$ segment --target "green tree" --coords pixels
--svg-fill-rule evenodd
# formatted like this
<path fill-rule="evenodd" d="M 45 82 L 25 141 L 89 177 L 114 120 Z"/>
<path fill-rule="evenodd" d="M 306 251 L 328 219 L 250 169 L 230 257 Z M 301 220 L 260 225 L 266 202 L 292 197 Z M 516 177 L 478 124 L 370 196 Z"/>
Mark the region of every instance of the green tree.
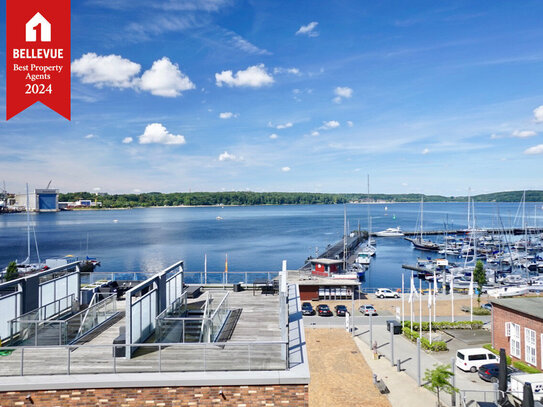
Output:
<path fill-rule="evenodd" d="M 17 271 L 17 266 L 15 261 L 11 261 L 13 262 L 10 262 L 6 270 L 5 279 L 7 281 L 13 280 L 18 278 L 19 276 L 18 269 Z"/>
<path fill-rule="evenodd" d="M 478 291 L 478 295 L 477 300 L 480 307 L 480 299 L 482 292 L 483 285 L 487 283 L 486 274 L 482 261 L 477 261 L 477 262 L 473 272 L 473 279 L 474 281 L 477 285 Z"/>
<path fill-rule="evenodd" d="M 437 406 L 440 407 L 441 406 L 440 399 L 440 390 L 443 390 L 449 393 L 455 392 L 458 390 L 452 386 L 449 381 L 452 376 L 454 375 L 451 370 L 448 369 L 450 365 L 436 364 L 433 369 L 426 369 L 424 379 L 425 382 L 427 382 L 426 387 L 431 390 L 436 392 L 437 398 Z"/>

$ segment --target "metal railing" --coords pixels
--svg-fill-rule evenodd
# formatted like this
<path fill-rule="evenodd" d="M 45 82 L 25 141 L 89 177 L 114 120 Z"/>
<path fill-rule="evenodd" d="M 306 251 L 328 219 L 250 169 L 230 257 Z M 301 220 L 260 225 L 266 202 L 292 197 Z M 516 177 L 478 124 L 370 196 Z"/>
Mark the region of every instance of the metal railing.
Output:
<path fill-rule="evenodd" d="M 138 373 L 150 373 L 198 371 L 198 372 L 217 371 L 283 371 L 288 369 L 288 361 L 281 357 L 282 352 L 288 352 L 288 342 L 280 341 L 261 341 L 257 342 L 195 343 L 142 343 L 137 345 L 138 350 L 131 359 L 115 357 L 119 350 L 129 353 L 131 346 L 126 344 L 100 345 L 69 345 L 28 347 L 2 347 L 4 351 L 14 351 L 11 355 L 3 357 L 3 362 L 0 366 L 0 376 L 68 375 L 73 374 Z"/>
<path fill-rule="evenodd" d="M 500 395 L 504 396 L 507 394 L 497 389 L 495 390 L 459 390 L 459 395 L 460 403 L 461 407 L 468 407 L 474 405 L 472 401 L 485 402 L 490 402 L 497 403 L 500 398 Z"/>
<path fill-rule="evenodd" d="M 33 319 L 16 320 L 12 321 L 12 327 L 17 325 L 19 330 L 18 342 L 26 346 L 32 346 L 36 347 L 45 345 L 62 345 L 69 344 L 88 333 L 117 313 L 116 304 L 116 295 L 112 295 L 84 310 L 73 315 L 66 319 L 50 320 Z M 38 314 L 36 311 L 25 315 L 33 314 L 34 315 Z"/>
<path fill-rule="evenodd" d="M 261 280 L 271 280 L 279 275 L 279 271 L 229 271 L 226 273 L 223 271 L 184 271 L 185 283 L 192 284 L 233 284 L 237 283 L 252 284 L 256 281 Z"/>
<path fill-rule="evenodd" d="M 64 314 L 72 311 L 72 307 L 75 300 L 75 294 L 71 294 L 44 305 L 34 310 L 21 315 L 9 321 L 10 327 L 10 344 L 15 339 L 18 334 L 21 339 L 29 334 L 23 330 L 30 328 L 26 324 L 29 322 L 35 323 L 44 322 L 49 318 L 58 317 Z M 37 329 L 37 324 L 35 328 Z"/>
<path fill-rule="evenodd" d="M 214 342 L 219 334 L 225 322 L 230 310 L 228 304 L 229 292 L 225 292 L 224 296 L 218 304 L 214 306 L 214 298 L 218 293 L 211 294 L 208 291 L 204 307 L 204 314 L 200 317 L 191 317 L 183 316 L 188 312 L 188 308 L 184 306 L 183 297 L 178 299 L 160 314 L 156 317 L 156 335 L 157 341 L 163 341 L 173 334 L 175 337 L 179 337 L 181 342 L 185 342 L 186 338 L 186 327 L 187 323 L 197 323 L 200 327 L 200 331 L 198 334 L 198 341 L 207 342 Z M 175 331 L 180 328 L 180 332 Z"/>

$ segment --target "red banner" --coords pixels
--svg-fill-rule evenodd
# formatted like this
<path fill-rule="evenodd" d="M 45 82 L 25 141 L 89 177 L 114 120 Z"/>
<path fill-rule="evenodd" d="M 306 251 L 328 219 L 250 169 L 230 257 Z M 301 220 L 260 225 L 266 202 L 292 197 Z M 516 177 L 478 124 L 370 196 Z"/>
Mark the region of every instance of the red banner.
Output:
<path fill-rule="evenodd" d="M 6 21 L 6 57 L 7 61 L 6 72 L 6 121 L 33 104 L 39 101 L 70 121 L 70 0 L 7 0 Z"/>

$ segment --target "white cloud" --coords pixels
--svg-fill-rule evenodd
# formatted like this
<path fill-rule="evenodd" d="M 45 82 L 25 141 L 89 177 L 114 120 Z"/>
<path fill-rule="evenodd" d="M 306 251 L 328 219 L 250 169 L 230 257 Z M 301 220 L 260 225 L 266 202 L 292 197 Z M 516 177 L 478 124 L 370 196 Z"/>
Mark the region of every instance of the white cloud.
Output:
<path fill-rule="evenodd" d="M 336 128 L 340 126 L 340 124 L 338 121 L 333 120 L 329 121 L 323 122 L 323 125 L 318 129 L 325 130 Z"/>
<path fill-rule="evenodd" d="M 540 106 L 533 110 L 534 118 L 535 122 L 539 123 L 543 123 L 543 105 Z"/>
<path fill-rule="evenodd" d="M 98 87 L 108 86 L 120 88 L 128 88 L 134 86 L 135 76 L 140 72 L 141 68 L 140 64 L 133 62 L 118 55 L 99 56 L 94 53 L 86 53 L 81 58 L 73 61 L 71 65 L 71 70 L 74 75 L 80 78 L 83 83 L 93 84 Z"/>
<path fill-rule="evenodd" d="M 315 37 L 319 35 L 319 33 L 315 31 L 314 30 L 318 24 L 318 22 L 310 22 L 310 23 L 304 26 L 302 25 L 296 33 L 296 35 L 306 35 L 309 37 Z"/>
<path fill-rule="evenodd" d="M 526 130 L 521 131 L 519 130 L 515 130 L 511 135 L 512 137 L 521 138 L 527 138 L 532 137 L 537 135 L 538 134 L 534 131 Z"/>
<path fill-rule="evenodd" d="M 354 125 L 355 124 L 351 121 L 347 121 L 348 128 L 349 127 L 351 127 L 351 129 Z"/>
<path fill-rule="evenodd" d="M 332 99 L 334 103 L 341 103 L 344 98 L 351 98 L 353 93 L 352 89 L 348 87 L 336 87 L 333 93 L 337 96 Z"/>
<path fill-rule="evenodd" d="M 122 143 L 127 144 L 129 144 L 133 142 L 133 138 L 131 137 L 125 137 L 122 141 Z"/>
<path fill-rule="evenodd" d="M 174 135 L 168 132 L 166 128 L 162 124 L 158 123 L 154 123 L 147 125 L 143 134 L 139 136 L 139 144 L 149 144 L 153 143 L 169 145 L 179 145 L 187 143 L 183 135 Z"/>
<path fill-rule="evenodd" d="M 273 77 L 268 73 L 264 64 L 251 66 L 244 70 L 238 70 L 234 76 L 231 70 L 224 71 L 215 74 L 216 85 L 220 87 L 224 84 L 230 87 L 250 87 L 257 88 L 268 85 L 271 85 L 274 81 Z"/>
<path fill-rule="evenodd" d="M 85 139 L 91 139 L 97 137 L 93 134 L 89 134 L 85 136 Z"/>
<path fill-rule="evenodd" d="M 134 193 L 138 194 L 142 192 L 141 189 L 135 188 L 134 190 L 133 188 L 133 193 Z"/>
<path fill-rule="evenodd" d="M 188 77 L 181 72 L 178 65 L 171 62 L 167 57 L 154 61 L 152 67 L 139 78 L 137 76 L 141 69 L 141 65 L 117 55 L 100 56 L 93 53 L 86 53 L 81 58 L 72 62 L 72 73 L 81 79 L 83 83 L 93 84 L 100 88 L 104 86 L 139 89 L 149 92 L 154 95 L 166 97 L 175 97 L 180 95 L 182 91 L 196 88 Z"/>
<path fill-rule="evenodd" d="M 238 117 L 238 114 L 235 114 L 231 112 L 221 112 L 219 115 L 220 119 L 227 119 L 234 118 Z"/>
<path fill-rule="evenodd" d="M 220 162 L 221 161 L 239 161 L 243 160 L 243 157 L 237 157 L 236 155 L 228 153 L 229 152 L 225 151 L 224 152 L 220 154 L 218 158 Z"/>
<path fill-rule="evenodd" d="M 269 138 L 273 140 L 278 138 L 278 135 L 274 133 L 270 135 Z"/>
<path fill-rule="evenodd" d="M 289 74 L 298 75 L 300 74 L 300 70 L 297 68 L 289 68 L 275 67 L 273 71 L 274 74 Z"/>
<path fill-rule="evenodd" d="M 101 191 L 101 188 L 99 187 L 95 187 L 94 186 L 93 191 L 97 192 Z"/>
<path fill-rule="evenodd" d="M 504 138 L 503 137 L 502 135 L 495 134 L 495 133 L 490 136 L 490 137 L 492 140 Z"/>
<path fill-rule="evenodd" d="M 311 134 L 313 136 L 318 136 L 321 134 L 317 131 L 312 131 Z"/>
<path fill-rule="evenodd" d="M 288 172 L 292 169 L 290 167 L 286 166 L 284 167 L 282 167 L 281 170 L 283 172 Z"/>
<path fill-rule="evenodd" d="M 400 184 L 404 187 L 407 187 L 408 185 L 408 183 L 407 182 L 403 182 Z"/>
<path fill-rule="evenodd" d="M 152 68 L 144 72 L 139 82 L 139 86 L 142 90 L 147 91 L 154 95 L 166 97 L 176 97 L 182 94 L 181 92 L 195 88 L 195 85 L 191 81 L 188 76 L 184 75 L 180 70 L 178 64 L 173 64 L 166 56 L 161 59 L 153 62 Z"/>
<path fill-rule="evenodd" d="M 279 130 L 293 127 L 293 123 L 289 122 L 288 122 L 284 124 L 280 124 L 276 126 L 277 130 L 278 128 Z"/>
<path fill-rule="evenodd" d="M 423 149 L 421 153 L 424 155 L 428 154 L 430 151 L 428 148 L 424 148 L 426 149 Z"/>
<path fill-rule="evenodd" d="M 543 154 L 543 144 L 540 144 L 529 148 L 524 151 L 524 154 L 531 155 L 536 155 Z"/>
<path fill-rule="evenodd" d="M 352 97 L 353 91 L 351 88 L 347 87 L 336 87 L 334 91 L 334 94 L 340 97 L 344 98 L 348 98 Z"/>

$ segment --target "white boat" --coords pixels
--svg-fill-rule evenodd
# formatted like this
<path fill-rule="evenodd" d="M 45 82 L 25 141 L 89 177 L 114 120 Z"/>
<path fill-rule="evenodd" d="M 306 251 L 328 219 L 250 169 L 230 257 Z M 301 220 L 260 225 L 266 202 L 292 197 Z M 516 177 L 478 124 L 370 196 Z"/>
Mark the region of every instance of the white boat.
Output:
<path fill-rule="evenodd" d="M 223 220 L 223 217 L 219 216 L 218 217 L 217 215 L 216 220 Z"/>
<path fill-rule="evenodd" d="M 404 234 L 399 226 L 395 228 L 387 228 L 386 230 L 380 231 L 375 233 L 376 236 L 381 237 L 389 237 L 404 236 Z"/>
<path fill-rule="evenodd" d="M 371 255 L 362 251 L 361 251 L 357 253 L 356 263 L 357 263 L 361 265 L 369 266 L 371 262 Z"/>
<path fill-rule="evenodd" d="M 505 297 L 518 296 L 526 294 L 530 291 L 530 286 L 507 286 L 509 287 L 504 287 L 493 289 L 487 290 L 488 295 L 495 298 L 501 298 Z"/>

